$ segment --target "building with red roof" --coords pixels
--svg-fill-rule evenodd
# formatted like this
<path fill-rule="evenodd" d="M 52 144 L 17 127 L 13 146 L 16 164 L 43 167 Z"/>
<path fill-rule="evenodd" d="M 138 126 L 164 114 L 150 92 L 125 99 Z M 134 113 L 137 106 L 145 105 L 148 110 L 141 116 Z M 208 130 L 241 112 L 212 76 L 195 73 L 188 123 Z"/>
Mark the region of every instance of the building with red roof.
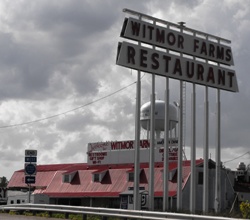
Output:
<path fill-rule="evenodd" d="M 87 206 L 104 207 L 120 208 L 121 195 L 129 194 L 129 189 L 133 188 L 134 182 L 133 183 L 134 163 L 124 164 L 90 165 L 87 163 L 80 163 L 78 164 L 37 165 L 36 181 L 35 184 L 31 184 L 31 188 L 33 196 L 46 195 L 50 204 L 79 205 Z M 155 210 L 162 210 L 163 184 L 163 162 L 155 162 L 154 184 Z M 169 163 L 169 202 L 173 211 L 176 207 L 177 177 L 177 162 L 173 161 Z M 183 208 L 189 210 L 190 180 L 190 161 L 183 161 L 182 176 L 183 182 L 182 186 L 183 194 Z M 25 173 L 23 169 L 15 172 L 9 181 L 8 188 L 9 194 L 12 195 L 14 191 L 27 191 L 28 186 L 25 183 Z M 234 198 L 234 192 L 226 170 L 222 171 L 222 180 L 223 188 L 222 192 L 224 200 L 221 206 L 225 209 L 230 207 Z M 197 180 L 197 210 L 201 210 L 203 181 L 201 177 L 203 173 L 203 159 L 196 160 Z M 147 193 L 149 178 L 149 167 L 148 163 L 140 163 L 140 188 Z M 210 159 L 209 164 L 209 180 L 210 192 L 214 190 L 214 184 L 215 164 Z M 8 203 L 16 203 L 15 198 L 18 199 L 18 196 L 9 196 Z M 210 209 L 213 208 L 213 196 L 211 196 Z M 18 203 L 27 202 L 27 199 L 19 199 Z M 146 209 L 147 204 L 144 204 Z"/>

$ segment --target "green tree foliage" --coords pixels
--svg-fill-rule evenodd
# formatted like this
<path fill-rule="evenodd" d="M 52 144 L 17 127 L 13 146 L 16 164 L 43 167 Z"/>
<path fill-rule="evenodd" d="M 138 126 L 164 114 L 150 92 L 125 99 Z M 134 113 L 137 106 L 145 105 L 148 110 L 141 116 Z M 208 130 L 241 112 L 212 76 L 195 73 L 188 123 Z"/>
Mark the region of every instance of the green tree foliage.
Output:
<path fill-rule="evenodd" d="M 8 182 L 6 177 L 4 176 L 2 177 L 0 177 L 0 187 L 7 187 Z"/>
<path fill-rule="evenodd" d="M 250 203 L 247 201 L 243 202 L 240 204 L 240 210 L 243 217 L 243 218 L 248 219 L 250 219 Z"/>

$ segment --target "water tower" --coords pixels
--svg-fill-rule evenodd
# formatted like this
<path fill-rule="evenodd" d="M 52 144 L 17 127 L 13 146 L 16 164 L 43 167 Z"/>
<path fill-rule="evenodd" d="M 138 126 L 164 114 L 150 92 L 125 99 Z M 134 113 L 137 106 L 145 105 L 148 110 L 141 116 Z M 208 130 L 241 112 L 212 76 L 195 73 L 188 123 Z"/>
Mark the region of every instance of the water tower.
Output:
<path fill-rule="evenodd" d="M 161 100 L 156 100 L 155 103 L 155 125 L 156 139 L 159 139 L 160 137 L 160 133 L 165 130 L 164 129 L 165 111 L 165 102 Z M 146 130 L 147 130 L 148 134 L 150 130 L 150 122 L 151 106 L 151 102 L 147 102 L 141 106 L 141 114 L 140 119 L 141 123 L 141 127 Z M 178 122 L 178 118 L 176 106 L 169 104 L 169 131 L 173 130 Z"/>

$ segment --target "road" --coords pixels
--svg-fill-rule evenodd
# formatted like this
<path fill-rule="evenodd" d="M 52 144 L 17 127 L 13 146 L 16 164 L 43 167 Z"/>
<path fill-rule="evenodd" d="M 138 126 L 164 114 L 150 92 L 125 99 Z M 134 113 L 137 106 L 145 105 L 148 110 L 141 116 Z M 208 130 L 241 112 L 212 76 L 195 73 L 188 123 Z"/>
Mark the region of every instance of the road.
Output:
<path fill-rule="evenodd" d="M 57 218 L 50 218 L 40 217 L 30 216 L 16 215 L 12 215 L 0 213 L 0 220 L 60 220 Z"/>

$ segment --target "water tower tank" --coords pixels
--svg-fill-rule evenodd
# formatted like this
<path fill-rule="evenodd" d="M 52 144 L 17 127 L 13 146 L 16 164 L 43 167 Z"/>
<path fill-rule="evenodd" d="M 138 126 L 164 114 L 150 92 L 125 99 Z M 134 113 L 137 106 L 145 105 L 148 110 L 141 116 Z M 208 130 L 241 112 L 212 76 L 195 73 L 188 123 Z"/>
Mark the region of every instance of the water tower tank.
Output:
<path fill-rule="evenodd" d="M 238 168 L 236 169 L 241 170 L 245 171 L 246 169 L 246 164 L 245 166 L 244 162 L 240 162 L 238 165 Z"/>
<path fill-rule="evenodd" d="M 155 103 L 155 130 L 158 131 L 164 131 L 165 110 L 165 102 L 161 100 L 156 100 Z M 151 106 L 151 102 L 148 102 L 141 106 L 141 115 L 140 119 L 142 128 L 146 130 L 150 130 L 150 122 Z M 170 104 L 169 105 L 169 121 L 171 122 L 169 125 L 169 130 L 171 130 L 175 127 L 178 122 L 177 110 L 175 106 Z"/>

